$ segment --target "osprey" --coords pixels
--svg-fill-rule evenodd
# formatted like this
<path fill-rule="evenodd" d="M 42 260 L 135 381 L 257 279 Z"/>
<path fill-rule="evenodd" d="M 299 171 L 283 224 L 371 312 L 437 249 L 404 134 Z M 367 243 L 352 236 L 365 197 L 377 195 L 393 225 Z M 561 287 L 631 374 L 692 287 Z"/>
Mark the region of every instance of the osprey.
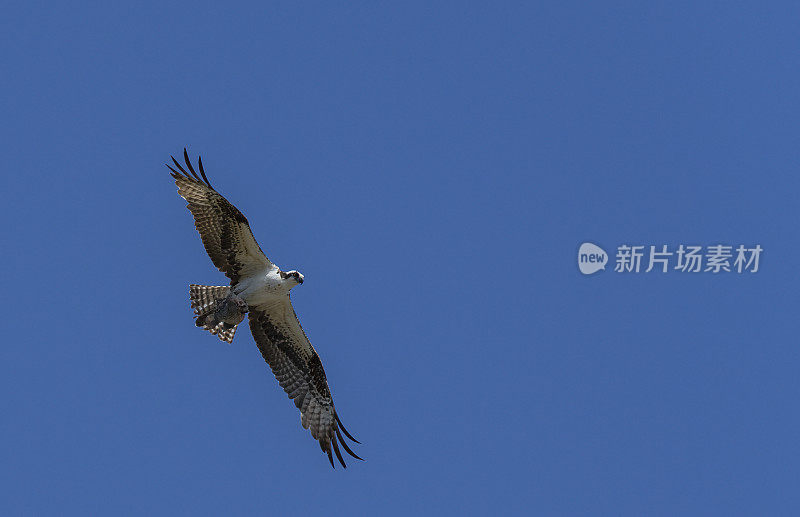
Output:
<path fill-rule="evenodd" d="M 254 237 L 245 216 L 213 188 L 207 178 L 200 157 L 197 164 L 201 175 L 196 173 L 184 148 L 184 157 L 189 173 L 171 156 L 177 170 L 168 165 L 181 197 L 186 200 L 205 248 L 215 266 L 230 279 L 230 286 L 190 285 L 190 300 L 197 326 L 209 331 L 223 341 L 231 343 L 237 327 L 247 313 L 252 335 L 262 355 L 282 387 L 301 412 L 301 423 L 319 443 L 334 468 L 333 451 L 344 468 L 346 468 L 338 443 L 354 458 L 361 460 L 348 446 L 341 433 L 358 443 L 343 426 L 335 409 L 321 361 L 302 328 L 290 301 L 290 290 L 304 281 L 303 275 L 296 271 L 282 271 L 266 257 Z"/>

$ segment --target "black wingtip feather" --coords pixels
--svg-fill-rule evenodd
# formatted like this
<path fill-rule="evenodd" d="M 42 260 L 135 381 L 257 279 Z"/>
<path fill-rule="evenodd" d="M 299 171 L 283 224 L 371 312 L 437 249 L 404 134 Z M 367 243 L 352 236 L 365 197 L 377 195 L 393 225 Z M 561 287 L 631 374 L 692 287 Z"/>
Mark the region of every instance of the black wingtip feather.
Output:
<path fill-rule="evenodd" d="M 339 418 L 338 414 L 335 414 L 335 418 L 339 426 L 346 436 L 356 443 L 360 444 L 362 442 L 360 442 L 351 435 L 346 429 Z"/>
<path fill-rule="evenodd" d="M 177 168 L 182 174 L 180 174 L 168 164 L 164 164 L 173 172 L 172 176 L 176 179 L 185 178 L 191 180 L 205 183 L 208 187 L 213 188 L 205 173 L 201 158 L 198 155 L 198 164 L 200 172 L 200 177 L 194 169 L 189 159 L 187 150 L 184 147 L 184 158 L 187 166 L 190 172 L 187 172 L 173 156 L 170 157 Z"/>
<path fill-rule="evenodd" d="M 189 175 L 177 161 L 173 156 L 170 156 L 172 160 L 175 165 L 186 177 L 191 179 L 191 177 Z"/>
<path fill-rule="evenodd" d="M 170 169 L 171 173 L 171 176 L 176 179 L 178 179 L 181 177 L 182 177 L 177 171 L 167 164 L 164 164 Z"/>
<path fill-rule="evenodd" d="M 198 164 L 201 176 L 208 186 L 213 189 L 213 188 L 206 176 L 203 166 L 202 161 L 200 156 L 198 156 Z"/>
<path fill-rule="evenodd" d="M 337 441 L 336 436 L 332 436 L 331 439 L 331 443 L 335 452 L 336 455 L 339 461 L 346 470 L 347 466 L 343 458 L 339 449 Z"/>
<path fill-rule="evenodd" d="M 184 148 L 184 156 L 185 162 L 189 170 L 194 177 L 197 181 L 202 181 L 195 171 L 188 156 L 187 150 L 188 149 Z"/>
<path fill-rule="evenodd" d="M 334 470 L 336 468 L 334 463 L 332 453 L 330 447 L 326 450 L 328 457 L 330 463 Z"/>
<path fill-rule="evenodd" d="M 339 439 L 339 441 L 344 448 L 348 454 L 357 459 L 362 461 L 366 461 L 364 459 L 360 457 L 351 450 L 342 436 L 339 429 L 337 427 L 336 432 L 336 433 Z"/>

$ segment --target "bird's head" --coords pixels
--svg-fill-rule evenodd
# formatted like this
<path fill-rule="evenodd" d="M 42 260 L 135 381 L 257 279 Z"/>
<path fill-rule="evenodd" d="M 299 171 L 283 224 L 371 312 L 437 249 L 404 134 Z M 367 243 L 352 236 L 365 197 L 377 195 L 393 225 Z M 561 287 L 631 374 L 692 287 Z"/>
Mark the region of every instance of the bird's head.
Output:
<path fill-rule="evenodd" d="M 303 284 L 304 278 L 302 274 L 295 270 L 285 272 L 281 271 L 280 274 L 281 278 L 290 282 L 292 287 L 299 284 Z"/>

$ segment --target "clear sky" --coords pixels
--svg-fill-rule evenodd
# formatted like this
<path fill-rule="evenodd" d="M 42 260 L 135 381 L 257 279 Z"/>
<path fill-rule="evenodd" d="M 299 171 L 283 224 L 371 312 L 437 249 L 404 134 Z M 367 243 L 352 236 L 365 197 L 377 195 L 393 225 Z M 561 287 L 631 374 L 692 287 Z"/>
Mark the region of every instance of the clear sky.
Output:
<path fill-rule="evenodd" d="M 124 515 L 577 515 L 796 514 L 800 511 L 798 295 L 798 166 L 800 162 L 800 10 L 796 3 L 694 2 L 510 3 L 342 2 L 270 3 L 28 3 L 5 7 L 0 26 L 3 313 L 7 336 L 0 352 L 0 509 L 3 514 Z M 280 267 L 302 271 L 306 282 L 292 293 L 295 308 L 325 367 L 342 421 L 363 444 L 354 449 L 367 460 L 333 471 L 264 362 L 245 327 L 230 346 L 194 327 L 188 303 L 188 283 L 226 284 L 207 257 L 164 163 L 185 148 L 202 158 L 212 184 L 247 215 L 261 246 Z M 612 266 L 589 277 L 578 272 L 577 249 L 586 240 L 615 255 L 619 245 L 761 245 L 758 273 L 615 273 Z"/>

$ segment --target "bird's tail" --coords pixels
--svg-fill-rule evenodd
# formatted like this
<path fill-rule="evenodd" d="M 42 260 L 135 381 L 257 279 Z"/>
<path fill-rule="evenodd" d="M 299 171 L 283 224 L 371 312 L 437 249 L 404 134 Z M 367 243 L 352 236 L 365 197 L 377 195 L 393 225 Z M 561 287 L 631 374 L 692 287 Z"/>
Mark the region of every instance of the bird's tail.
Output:
<path fill-rule="evenodd" d="M 228 286 L 209 286 L 190 284 L 190 299 L 191 307 L 194 311 L 196 320 L 196 326 L 201 327 L 215 335 L 221 340 L 228 343 L 232 342 L 238 323 L 232 324 L 218 319 L 218 314 L 219 302 L 224 301 L 231 294 L 231 288 Z"/>

